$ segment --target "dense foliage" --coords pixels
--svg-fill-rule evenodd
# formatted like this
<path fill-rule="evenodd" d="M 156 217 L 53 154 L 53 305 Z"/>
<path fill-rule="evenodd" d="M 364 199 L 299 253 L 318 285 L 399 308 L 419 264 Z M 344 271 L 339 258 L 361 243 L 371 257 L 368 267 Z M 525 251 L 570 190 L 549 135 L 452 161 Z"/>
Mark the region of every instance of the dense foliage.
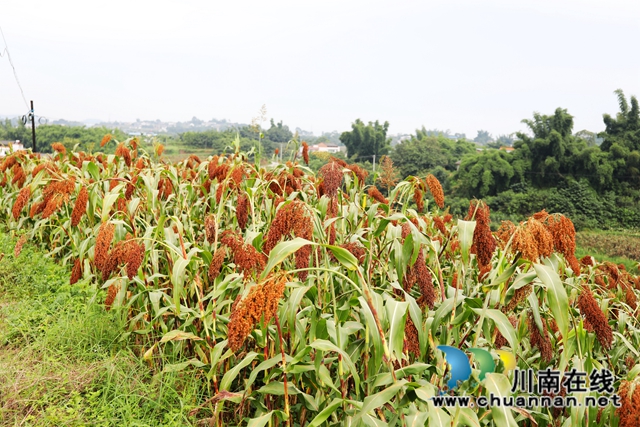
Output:
<path fill-rule="evenodd" d="M 55 144 L 52 158 L 20 152 L 3 159 L 0 220 L 21 234 L 15 253 L 27 239 L 39 244 L 72 270 L 71 281 L 103 289 L 105 309 L 119 313 L 128 324 L 124 335 L 145 349 L 139 353 L 152 370 L 183 371 L 199 379 L 211 398 L 194 406 L 192 414 L 214 425 L 362 425 L 499 426 L 526 425 L 609 425 L 631 421 L 637 414 L 635 387 L 640 367 L 636 362 L 640 338 L 636 301 L 640 280 L 612 264 L 597 264 L 592 257 L 576 260 L 573 223 L 563 215 L 541 212 L 519 224 L 505 223 L 495 236 L 489 229 L 489 207 L 475 200 L 462 220 L 440 212 L 446 205 L 442 188 L 434 175 L 400 181 L 384 196 L 375 186 L 365 185 L 367 174 L 361 167 L 333 158 L 316 173 L 297 161 L 297 148 L 289 162 L 270 167 L 248 162 L 236 138 L 234 154 L 203 159 L 193 156 L 177 164 L 164 163 L 160 144 L 148 154 L 135 138 L 118 143 L 105 137 L 101 142 L 115 147 L 115 155 L 70 152 L 61 144 Z M 497 349 L 516 354 L 518 368 L 590 371 L 593 367 L 610 369 L 615 375 L 614 389 L 622 396 L 623 408 L 520 408 L 436 407 L 432 398 L 447 389 L 448 366 L 438 345 L 487 349 L 497 361 Z M 475 397 L 491 393 L 508 396 L 511 373 L 499 360 L 495 372 L 480 378 L 476 361 L 472 377 L 454 391 Z M 579 401 L 596 392 L 576 395 Z"/>

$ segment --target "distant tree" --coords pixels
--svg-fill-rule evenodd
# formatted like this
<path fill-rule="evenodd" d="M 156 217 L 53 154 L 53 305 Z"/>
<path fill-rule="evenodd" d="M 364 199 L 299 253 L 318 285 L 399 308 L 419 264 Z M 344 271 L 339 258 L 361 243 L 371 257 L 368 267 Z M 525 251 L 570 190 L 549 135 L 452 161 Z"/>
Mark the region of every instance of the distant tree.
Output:
<path fill-rule="evenodd" d="M 605 131 L 598 135 L 605 139 L 601 145 L 602 150 L 608 150 L 616 143 L 626 147 L 631 150 L 640 150 L 640 110 L 638 102 L 635 96 L 631 96 L 630 101 L 630 106 L 626 99 L 622 90 L 619 89 L 614 92 L 617 96 L 620 109 L 615 118 L 611 117 L 608 113 L 603 115 L 603 120 L 606 126 Z"/>
<path fill-rule="evenodd" d="M 587 145 L 588 146 L 593 146 L 597 145 L 597 134 L 593 132 L 586 130 L 582 130 L 575 133 L 575 137 L 584 141 Z"/>
<path fill-rule="evenodd" d="M 466 196 L 480 198 L 497 195 L 500 192 L 507 190 L 512 184 L 522 180 L 522 170 L 514 169 L 512 155 L 502 150 L 488 149 L 478 154 L 465 157 L 462 162 L 456 176 L 459 182 L 460 188 Z"/>
<path fill-rule="evenodd" d="M 557 108 L 553 115 L 542 115 L 536 111 L 533 120 L 527 119 L 522 120 L 529 128 L 533 135 L 533 137 L 521 132 L 516 133 L 519 139 L 513 144 L 516 149 L 515 158 L 526 162 L 532 175 L 531 180 L 538 185 L 554 186 L 557 182 L 557 178 L 573 172 L 575 156 L 585 144 L 580 144 L 572 134 L 573 118 L 565 109 Z"/>
<path fill-rule="evenodd" d="M 474 138 L 474 142 L 480 143 L 481 144 L 485 144 L 489 143 L 493 141 L 493 138 L 489 132 L 485 130 L 479 130 L 478 129 L 476 138 Z"/>
<path fill-rule="evenodd" d="M 284 125 L 281 121 L 275 125 L 273 118 L 270 121 L 270 127 L 265 133 L 265 138 L 273 142 L 278 143 L 285 143 L 293 138 L 293 133 L 290 131 L 288 126 Z"/>
<path fill-rule="evenodd" d="M 463 140 L 454 141 L 442 136 L 428 136 L 424 133 L 418 130 L 415 136 L 396 145 L 391 155 L 395 165 L 399 170 L 403 178 L 405 178 L 410 175 L 416 176 L 425 174 L 429 172 L 433 173 L 433 168 L 440 167 L 453 172 L 456 168 L 456 163 L 466 155 L 475 153 L 476 149 L 473 143 Z"/>
<path fill-rule="evenodd" d="M 347 147 L 347 155 L 351 158 L 355 157 L 359 158 L 362 157 L 367 158 L 375 156 L 379 157 L 388 153 L 390 149 L 390 143 L 391 139 L 386 137 L 389 125 L 389 123 L 380 124 L 379 121 L 374 122 L 370 122 L 366 125 L 358 118 L 352 125 L 352 130 L 343 132 L 340 137 L 340 141 Z"/>
<path fill-rule="evenodd" d="M 512 145 L 515 140 L 514 135 L 512 132 L 511 134 L 507 134 L 499 135 L 496 138 L 496 143 L 499 143 L 501 147 L 502 146 L 512 146 Z"/>

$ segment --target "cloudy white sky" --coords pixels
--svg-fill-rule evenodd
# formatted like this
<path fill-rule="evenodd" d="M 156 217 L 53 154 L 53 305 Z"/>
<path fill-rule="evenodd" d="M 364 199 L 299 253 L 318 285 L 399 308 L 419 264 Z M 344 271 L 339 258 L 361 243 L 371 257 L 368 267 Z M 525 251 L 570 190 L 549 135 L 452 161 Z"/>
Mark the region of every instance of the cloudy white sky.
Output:
<path fill-rule="evenodd" d="M 108 1 L 0 1 L 0 23 L 27 100 L 34 99 L 37 114 L 50 118 L 115 120 L 160 119 L 166 121 L 215 118 L 248 123 L 266 103 L 267 115 L 294 127 L 315 131 L 347 130 L 354 119 L 390 121 L 390 133 L 411 132 L 421 126 L 466 133 L 472 139 L 480 128 L 497 135 L 524 129 L 520 121 L 536 111 L 549 115 L 560 106 L 575 116 L 575 129 L 603 130 L 602 114 L 618 112 L 614 90 L 620 88 L 628 95 L 640 96 L 640 3 L 636 0 L 488 0 L 388 1 L 360 0 L 286 1 L 114 0 Z M 0 60 L 0 115 L 22 115 L 27 110 L 5 54 Z"/>

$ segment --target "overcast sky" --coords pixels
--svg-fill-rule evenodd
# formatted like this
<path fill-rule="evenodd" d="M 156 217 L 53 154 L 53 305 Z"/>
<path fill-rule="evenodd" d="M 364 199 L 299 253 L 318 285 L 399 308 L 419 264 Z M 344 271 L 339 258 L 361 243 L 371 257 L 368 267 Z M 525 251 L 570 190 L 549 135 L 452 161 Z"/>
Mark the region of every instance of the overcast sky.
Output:
<path fill-rule="evenodd" d="M 385 1 L 361 0 L 286 1 L 114 0 L 108 1 L 1 1 L 0 22 L 26 98 L 35 102 L 36 114 L 52 119 L 82 120 L 93 119 L 125 121 L 155 119 L 170 121 L 214 118 L 249 123 L 265 103 L 268 115 L 290 126 L 315 131 L 348 130 L 355 119 L 389 121 L 391 133 L 411 132 L 422 126 L 465 133 L 472 139 L 480 128 L 497 135 L 524 129 L 521 119 L 532 117 L 534 110 L 549 115 L 558 107 L 566 108 L 575 118 L 574 130 L 603 130 L 602 114 L 618 112 L 614 90 L 620 88 L 628 95 L 640 96 L 640 2 L 636 0 L 499 0 Z M 27 111 L 6 56 L 0 57 L 0 115 L 20 115 Z"/>

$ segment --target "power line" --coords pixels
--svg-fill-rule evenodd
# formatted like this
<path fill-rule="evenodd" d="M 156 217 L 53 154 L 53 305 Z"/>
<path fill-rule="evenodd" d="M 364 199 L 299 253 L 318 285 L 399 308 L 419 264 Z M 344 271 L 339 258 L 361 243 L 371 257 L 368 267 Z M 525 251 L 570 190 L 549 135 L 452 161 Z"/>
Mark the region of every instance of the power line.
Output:
<path fill-rule="evenodd" d="M 8 49 L 8 45 L 5 37 L 1 27 L 0 28 L 0 33 L 3 39 L 5 47 L 3 51 L 4 52 L 0 52 L 0 57 L 4 57 L 5 52 L 7 57 L 12 68 L 15 79 L 17 84 L 19 88 L 24 102 L 26 107 L 29 108 L 29 104 L 27 101 L 22 88 L 20 84 L 16 70 L 11 58 L 11 56 Z"/>

